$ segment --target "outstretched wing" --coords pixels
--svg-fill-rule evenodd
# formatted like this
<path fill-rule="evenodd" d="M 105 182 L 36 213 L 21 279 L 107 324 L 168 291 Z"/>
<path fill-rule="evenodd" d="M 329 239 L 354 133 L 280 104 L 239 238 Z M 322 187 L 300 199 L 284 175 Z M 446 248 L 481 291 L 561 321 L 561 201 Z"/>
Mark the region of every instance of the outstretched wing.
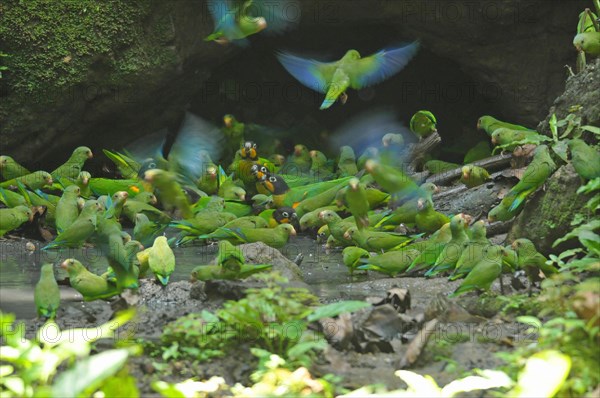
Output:
<path fill-rule="evenodd" d="M 339 61 L 327 63 L 322 62 L 311 59 L 307 59 L 286 53 L 280 52 L 276 56 L 286 70 L 302 84 L 311 89 L 322 93 L 326 93 L 330 82 L 337 67 Z"/>
<path fill-rule="evenodd" d="M 408 45 L 398 48 L 386 50 L 385 49 L 367 57 L 355 61 L 355 66 L 348 71 L 351 78 L 351 87 L 355 89 L 359 89 L 379 83 L 383 81 L 402 70 L 414 56 L 418 50 L 419 46 L 418 40 Z"/>

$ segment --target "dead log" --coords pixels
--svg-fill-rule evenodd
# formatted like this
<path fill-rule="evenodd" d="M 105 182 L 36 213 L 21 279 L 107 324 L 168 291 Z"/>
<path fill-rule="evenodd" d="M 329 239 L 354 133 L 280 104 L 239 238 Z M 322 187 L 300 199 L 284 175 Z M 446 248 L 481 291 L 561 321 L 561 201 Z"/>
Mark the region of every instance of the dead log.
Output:
<path fill-rule="evenodd" d="M 510 164 L 512 157 L 512 153 L 505 153 L 480 160 L 472 163 L 473 165 L 485 168 L 488 171 L 500 169 Z M 458 167 L 459 168 L 444 172 L 435 174 L 427 178 L 425 182 L 430 182 L 439 185 L 443 185 L 448 182 L 460 177 L 462 173 L 462 166 Z"/>
<path fill-rule="evenodd" d="M 410 144 L 408 151 L 408 155 L 406 159 L 408 173 L 412 174 L 416 173 L 417 168 L 422 161 L 423 157 L 434 148 L 441 143 L 441 138 L 437 132 L 434 133 L 414 144 Z"/>

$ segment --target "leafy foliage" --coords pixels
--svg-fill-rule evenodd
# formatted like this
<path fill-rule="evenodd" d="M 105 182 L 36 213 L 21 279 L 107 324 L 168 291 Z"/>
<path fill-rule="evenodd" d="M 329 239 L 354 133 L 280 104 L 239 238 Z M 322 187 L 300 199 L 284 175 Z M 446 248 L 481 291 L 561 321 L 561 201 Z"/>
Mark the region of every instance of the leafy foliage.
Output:
<path fill-rule="evenodd" d="M 115 379 L 118 385 L 129 385 L 129 396 L 137 396 L 137 389 L 134 382 L 126 372 L 117 374 L 124 367 L 129 355 L 138 353 L 138 346 L 108 350 L 91 356 L 92 344 L 99 339 L 115 337 L 115 329 L 130 321 L 134 314 L 133 310 L 122 313 L 109 322 L 96 328 L 82 329 L 73 329 L 61 331 L 56 323 L 49 321 L 38 332 L 36 340 L 25 339 L 25 327 L 23 323 L 15 324 L 15 315 L 0 313 L 0 334 L 6 345 L 0 346 L 0 361 L 6 365 L 0 365 L 0 396 L 8 397 L 56 396 L 54 397 L 90 395 L 99 389 L 106 392 L 124 391 L 122 388 L 116 388 Z M 67 369 L 59 373 L 59 369 L 64 363 L 68 364 Z"/>

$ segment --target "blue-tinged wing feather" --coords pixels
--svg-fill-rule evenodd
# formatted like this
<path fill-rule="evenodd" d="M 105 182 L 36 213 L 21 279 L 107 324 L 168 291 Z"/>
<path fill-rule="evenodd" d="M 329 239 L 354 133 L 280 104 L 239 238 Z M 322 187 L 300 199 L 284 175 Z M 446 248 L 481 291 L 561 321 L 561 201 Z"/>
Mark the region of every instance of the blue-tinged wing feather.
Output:
<path fill-rule="evenodd" d="M 358 67 L 354 70 L 350 71 L 352 79 L 351 82 L 351 88 L 358 89 L 367 87 L 381 82 L 402 70 L 415 55 L 418 51 L 419 45 L 418 40 L 405 46 L 398 48 L 382 50 L 368 57 L 363 58 L 357 61 Z"/>

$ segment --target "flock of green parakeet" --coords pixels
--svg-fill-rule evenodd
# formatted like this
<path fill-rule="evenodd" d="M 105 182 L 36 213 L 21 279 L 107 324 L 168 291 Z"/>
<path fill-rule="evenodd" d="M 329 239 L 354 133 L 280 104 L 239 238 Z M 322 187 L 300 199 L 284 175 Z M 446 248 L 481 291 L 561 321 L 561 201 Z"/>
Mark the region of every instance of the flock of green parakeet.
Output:
<path fill-rule="evenodd" d="M 0 185 L 0 201 L 7 207 L 0 210 L 0 233 L 4 235 L 36 217 L 39 227 L 57 234 L 42 250 L 96 244 L 107 258 L 110 266 L 103 275 L 95 275 L 76 259 L 65 259 L 60 266 L 68 272 L 70 285 L 81 293 L 85 300 L 107 299 L 127 289 L 139 287 L 139 280 L 150 271 L 159 283 L 166 285 L 176 262 L 171 246 L 220 242 L 216 264 L 196 266 L 191 276 L 195 280 L 238 279 L 272 268 L 269 264 L 246 264 L 242 253 L 234 245 L 260 241 L 276 249 L 285 246 L 298 229 L 313 233 L 329 247 L 342 246 L 343 261 L 350 271 L 371 270 L 394 276 L 402 274 L 433 276 L 446 273 L 450 279 L 466 278 L 454 294 L 489 288 L 504 270 L 524 269 L 533 283 L 542 271 L 546 275 L 556 271 L 527 239 L 520 239 L 506 247 L 491 244 L 486 237 L 486 221 L 473 222 L 467 214 L 447 215 L 434 210 L 433 196 L 439 189 L 432 183 L 419 184 L 402 170 L 403 139 L 401 134 L 389 133 L 382 136 L 380 148 L 365 148 L 362 156 L 356 157 L 351 146 L 342 147 L 336 164 L 317 149 L 311 151 L 299 143 L 287 158 L 280 155 L 260 158 L 258 145 L 245 139 L 245 125 L 227 114 L 221 131 L 228 140 L 239 140 L 239 149 L 226 169 L 212 162 L 208 153 L 202 153 L 202 172 L 195 178 L 190 170 L 182 168 L 183 160 L 174 158 L 178 153 L 176 144 L 165 159 L 160 146 L 155 157 L 142 160 L 127 152 L 104 151 L 124 178 L 93 178 L 82 166 L 93 155 L 88 147 L 77 147 L 67 162 L 52 172 L 37 171 L 32 173 L 8 156 L 0 156 L 0 171 L 4 180 Z M 526 198 L 542 185 L 557 167 L 545 145 L 538 145 L 521 179 L 488 215 L 489 221 L 509 219 L 519 212 Z M 482 116 L 477 125 L 489 134 L 494 144 L 511 145 L 528 137 L 535 140 L 538 133 L 520 126 L 502 122 L 490 116 Z M 51 264 L 45 264 L 35 291 L 35 299 L 40 315 L 53 316 L 58 306 L 58 289 Z M 573 166 L 586 179 L 600 177 L 600 168 L 589 158 L 599 155 L 581 139 L 571 139 L 570 144 Z M 409 125 L 419 141 L 436 131 L 436 119 L 429 111 L 418 111 Z M 462 166 L 461 181 L 469 187 L 480 185 L 491 177 L 484 169 L 469 164 Z M 489 147 L 479 144 L 466 154 L 465 159 L 475 161 L 490 154 Z M 177 232 L 170 240 L 164 236 L 167 228 Z M 123 225 L 133 225 L 132 235 L 123 230 Z"/>
<path fill-rule="evenodd" d="M 87 147 L 78 147 L 64 164 L 52 172 L 39 171 L 31 172 L 8 156 L 0 156 L 0 200 L 6 208 L 0 209 L 0 237 L 34 220 L 49 239 L 43 251 L 95 244 L 108 259 L 109 267 L 102 275 L 93 274 L 77 259 L 65 259 L 60 266 L 68 272 L 70 285 L 88 300 L 107 299 L 127 289 L 137 289 L 140 279 L 150 272 L 164 286 L 175 268 L 174 245 L 219 243 L 216 264 L 197 266 L 190 275 L 196 280 L 241 279 L 272 267 L 268 264 L 247 264 L 237 245 L 260 241 L 276 249 L 285 246 L 298 229 L 313 234 L 328 247 L 343 246 L 343 261 L 350 271 L 369 270 L 395 276 L 403 274 L 448 275 L 451 280 L 465 278 L 454 296 L 473 290 L 489 290 L 492 283 L 506 270 L 524 269 L 533 284 L 540 276 L 556 272 L 528 239 L 520 239 L 505 247 L 493 244 L 486 238 L 486 222 L 464 214 L 446 215 L 435 210 L 433 196 L 439 189 L 432 183 L 419 184 L 403 168 L 407 149 L 404 134 L 392 130 L 383 135 L 379 144 L 364 148 L 357 158 L 352 145 L 341 146 L 336 162 L 320 151 L 298 143 L 287 157 L 268 144 L 258 147 L 262 127 L 243 124 L 227 114 L 220 129 L 188 112 L 172 144 L 166 146 L 163 131 L 120 152 L 104 150 L 105 156 L 113 162 L 121 178 L 96 178 L 82 168 L 93 152 Z M 347 88 L 361 88 L 381 81 L 400 71 L 418 50 L 417 42 L 404 47 L 381 51 L 365 59 L 352 49 L 339 61 L 324 63 L 281 53 L 277 56 L 285 68 L 304 85 L 326 94 L 321 109 L 329 108 L 338 99 L 345 103 Z M 540 188 L 557 167 L 545 142 L 550 139 L 531 129 L 482 115 L 476 126 L 489 135 L 491 144 L 502 150 L 511 150 L 524 143 L 539 144 L 521 179 L 488 215 L 488 221 L 512 219 L 522 209 L 527 197 Z M 225 0 L 210 3 L 216 29 L 206 40 L 243 42 L 246 37 L 268 27 L 265 18 L 247 15 L 252 5 L 260 2 L 245 1 L 237 10 L 228 10 Z M 422 167 L 432 173 L 461 169 L 460 181 L 470 189 L 491 180 L 488 171 L 472 163 L 492 155 L 489 143 L 485 140 L 466 152 L 463 165 L 428 159 Z M 44 264 L 34 298 L 40 315 L 53 318 L 61 300 L 52 264 Z M 569 141 L 573 166 L 584 179 L 600 177 L 597 151 L 578 138 Z M 437 120 L 432 113 L 423 109 L 412 116 L 409 126 L 417 141 L 437 132 Z M 577 39 L 577 45 L 586 51 L 588 41 Z M 134 226 L 130 234 L 122 226 Z"/>

